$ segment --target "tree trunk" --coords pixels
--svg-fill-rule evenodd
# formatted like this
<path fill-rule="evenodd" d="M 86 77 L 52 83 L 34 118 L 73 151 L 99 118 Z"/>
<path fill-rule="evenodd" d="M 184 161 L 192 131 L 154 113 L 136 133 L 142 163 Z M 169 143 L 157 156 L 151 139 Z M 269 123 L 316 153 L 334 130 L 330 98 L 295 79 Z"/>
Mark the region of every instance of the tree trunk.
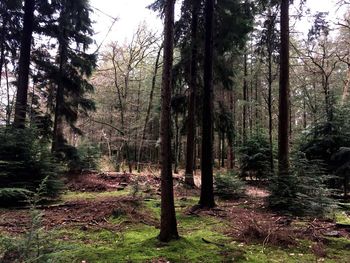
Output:
<path fill-rule="evenodd" d="M 171 125 L 171 101 L 172 79 L 173 50 L 174 40 L 174 0 L 168 0 L 165 2 L 164 19 L 164 48 L 163 69 L 162 78 L 161 101 L 161 127 L 160 131 L 161 141 L 161 219 L 159 239 L 160 241 L 165 242 L 178 238 L 177 225 L 175 212 L 173 188 L 172 166 L 171 149 L 171 139 L 170 135 Z"/>
<path fill-rule="evenodd" d="M 175 134 L 174 151 L 174 173 L 177 174 L 178 174 L 178 169 L 179 157 L 178 159 L 179 153 L 179 134 L 179 127 L 178 114 L 176 111 L 175 116 Z"/>
<path fill-rule="evenodd" d="M 197 42 L 198 14 L 199 4 L 200 4 L 199 0 L 192 0 L 192 10 L 191 33 L 191 57 L 190 88 L 190 92 L 188 108 L 188 119 L 187 136 L 186 159 L 185 182 L 186 186 L 194 187 L 193 169 L 194 165 L 194 144 L 195 122 L 196 122 L 195 117 L 196 102 L 197 88 L 197 55 L 198 51 Z"/>
<path fill-rule="evenodd" d="M 247 76 L 248 75 L 247 68 L 247 55 L 245 52 L 244 57 L 244 70 L 243 89 L 243 114 L 242 118 L 243 130 L 243 144 L 245 144 L 247 135 L 247 126 L 246 128 L 247 120 L 247 96 L 248 91 Z"/>
<path fill-rule="evenodd" d="M 268 58 L 268 103 L 269 123 L 269 137 L 270 157 L 269 155 L 270 163 L 270 167 L 272 172 L 274 171 L 274 167 L 273 150 L 273 126 L 272 97 L 272 85 L 273 81 L 272 70 L 272 48 L 269 47 Z"/>
<path fill-rule="evenodd" d="M 227 168 L 230 170 L 232 170 L 234 166 L 234 151 L 233 147 L 234 141 L 234 131 L 232 131 L 227 134 L 228 145 L 227 156 Z M 233 92 L 233 91 L 229 91 L 229 100 L 230 110 L 230 114 L 232 117 L 232 121 L 234 122 L 233 110 L 234 109 Z"/>
<path fill-rule="evenodd" d="M 224 168 L 225 166 L 225 133 L 222 133 L 221 140 L 221 168 Z"/>
<path fill-rule="evenodd" d="M 20 55 L 18 71 L 18 86 L 16 98 L 15 110 L 14 127 L 19 128 L 24 128 L 25 125 L 27 102 L 28 89 L 29 81 L 30 59 L 32 36 L 33 30 L 34 18 L 35 0 L 26 0 L 24 6 L 24 18 L 22 35 L 21 42 Z"/>
<path fill-rule="evenodd" d="M 213 187 L 213 42 L 214 8 L 214 0 L 205 0 L 205 42 L 204 65 L 204 80 L 203 103 L 202 130 L 202 134 L 201 177 L 201 190 L 199 203 L 201 207 L 210 208 L 215 206 Z"/>
<path fill-rule="evenodd" d="M 289 0 L 281 0 L 281 21 L 280 25 L 281 35 L 280 65 L 280 72 L 279 95 L 279 154 L 278 158 L 279 162 L 279 176 L 287 175 L 289 172 L 289 138 L 288 134 L 289 130 L 289 67 Z"/>

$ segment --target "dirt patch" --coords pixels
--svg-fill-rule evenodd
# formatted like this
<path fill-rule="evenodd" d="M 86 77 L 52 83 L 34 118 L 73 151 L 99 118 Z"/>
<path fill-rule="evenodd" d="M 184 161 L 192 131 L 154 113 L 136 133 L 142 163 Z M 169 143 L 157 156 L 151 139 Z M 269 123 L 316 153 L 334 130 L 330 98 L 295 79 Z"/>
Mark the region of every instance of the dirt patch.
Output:
<path fill-rule="evenodd" d="M 82 174 L 70 175 L 66 177 L 65 182 L 66 180 L 66 186 L 69 190 L 73 191 L 88 192 L 98 192 L 111 191 L 119 189 L 124 188 L 131 182 L 132 178 L 131 174 L 123 173 L 84 173 Z"/>
<path fill-rule="evenodd" d="M 82 230 L 92 229 L 116 229 L 120 228 L 126 224 L 137 223 L 142 223 L 154 226 L 158 226 L 158 221 L 148 213 L 145 212 L 142 208 L 139 200 L 136 200 L 130 197 L 112 197 L 114 198 L 109 198 L 94 200 L 80 200 L 67 202 L 63 204 L 47 206 L 39 209 L 43 213 L 42 220 L 43 227 L 47 230 L 57 227 L 61 227 L 65 226 L 72 227 L 81 227 Z M 30 226 L 30 218 L 28 210 L 2 210 L 0 213 L 0 231 L 4 231 L 10 233 L 24 233 Z M 124 219 L 118 224 L 113 224 L 108 220 L 112 217 L 118 217 L 122 215 Z"/>
<path fill-rule="evenodd" d="M 264 199 L 265 194 L 263 190 L 259 190 L 259 194 L 248 189 L 247 193 L 253 193 L 253 198 L 250 194 L 245 198 L 233 201 L 223 201 L 219 202 L 217 207 L 209 210 L 198 210 L 194 212 L 199 215 L 203 215 L 212 216 L 222 220 L 226 226 L 223 230 L 225 235 L 232 237 L 235 240 L 249 244 L 254 243 L 265 245 L 272 245 L 282 247 L 291 247 L 297 245 L 296 239 L 307 239 L 319 243 L 326 242 L 326 237 L 333 235 L 337 237 L 341 237 L 350 238 L 350 234 L 346 230 L 338 228 L 334 222 L 325 220 L 313 219 L 306 219 L 300 220 L 299 218 L 279 215 L 268 210 Z M 190 208 L 187 213 L 193 214 Z"/>

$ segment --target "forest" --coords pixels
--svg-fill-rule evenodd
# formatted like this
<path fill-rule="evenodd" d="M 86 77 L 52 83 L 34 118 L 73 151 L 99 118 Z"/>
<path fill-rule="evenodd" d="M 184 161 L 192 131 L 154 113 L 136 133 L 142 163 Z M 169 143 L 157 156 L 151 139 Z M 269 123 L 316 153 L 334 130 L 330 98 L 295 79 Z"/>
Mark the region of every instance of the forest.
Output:
<path fill-rule="evenodd" d="M 308 0 L 154 0 L 145 8 L 162 21 L 162 31 L 144 21 L 123 41 L 117 40 L 113 28 L 118 32 L 118 17 L 113 15 L 113 8 L 102 10 L 91 0 L 0 0 L 0 263 L 88 263 L 147 262 L 151 263 L 190 262 L 218 263 L 223 262 L 350 262 L 350 0 L 333 1 L 336 16 L 324 11 L 312 12 Z M 110 23 L 103 24 L 103 40 L 96 38 L 96 13 L 108 18 Z M 140 4 L 130 0 L 131 6 Z"/>

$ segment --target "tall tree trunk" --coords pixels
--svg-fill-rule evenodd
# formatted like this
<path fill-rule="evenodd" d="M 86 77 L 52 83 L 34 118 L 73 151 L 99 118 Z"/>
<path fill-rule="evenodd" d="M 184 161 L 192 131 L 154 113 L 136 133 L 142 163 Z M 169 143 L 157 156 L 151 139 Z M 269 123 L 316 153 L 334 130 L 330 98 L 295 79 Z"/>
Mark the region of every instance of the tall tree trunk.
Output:
<path fill-rule="evenodd" d="M 272 172 L 274 171 L 274 167 L 273 150 L 273 122 L 272 95 L 272 85 L 273 81 L 272 70 L 272 49 L 273 48 L 269 47 L 268 58 L 268 102 L 269 124 L 269 137 L 270 157 L 269 155 L 270 163 L 270 167 Z"/>
<path fill-rule="evenodd" d="M 171 139 L 170 135 L 171 125 L 171 101 L 172 79 L 173 50 L 174 40 L 174 0 L 168 0 L 165 2 L 164 19 L 164 50 L 161 97 L 161 126 L 160 130 L 161 142 L 161 219 L 159 240 L 165 242 L 178 238 L 177 225 L 175 212 L 173 186 L 171 148 Z"/>
<path fill-rule="evenodd" d="M 234 141 L 234 131 L 232 131 L 227 133 L 228 146 L 227 155 L 227 168 L 230 170 L 232 170 L 234 166 L 234 151 L 233 147 Z M 234 110 L 233 92 L 234 91 L 229 91 L 229 97 L 230 113 L 231 117 L 232 115 L 232 120 L 233 122 L 234 123 L 233 108 Z M 235 126 L 233 123 L 234 126 L 235 128 Z"/>
<path fill-rule="evenodd" d="M 244 57 L 244 70 L 243 89 L 243 114 L 242 118 L 243 130 L 243 144 L 245 144 L 247 136 L 247 104 L 248 88 L 247 79 L 248 75 L 247 68 L 247 55 L 245 52 Z"/>
<path fill-rule="evenodd" d="M 287 175 L 289 172 L 289 110 L 289 46 L 289 0 L 281 0 L 281 21 L 280 25 L 281 35 L 280 65 L 280 72 L 279 95 L 279 154 L 278 158 L 279 162 L 279 176 Z"/>
<path fill-rule="evenodd" d="M 222 133 L 221 140 L 221 168 L 224 168 L 225 166 L 225 133 Z"/>
<path fill-rule="evenodd" d="M 200 2 L 199 0 L 192 0 L 192 10 L 191 33 L 191 52 L 190 87 L 190 92 L 188 108 L 188 119 L 187 136 L 186 159 L 185 182 L 186 186 L 195 187 L 193 175 L 194 161 L 194 145 L 195 121 L 196 98 L 197 92 L 197 56 L 198 50 L 197 42 L 198 20 L 198 13 Z"/>
<path fill-rule="evenodd" d="M 15 110 L 14 127 L 19 128 L 24 128 L 25 125 L 27 102 L 28 89 L 29 81 L 30 59 L 32 37 L 34 22 L 34 18 L 35 0 L 26 0 L 24 6 L 24 18 L 22 35 L 21 42 L 20 54 L 18 74 L 18 85 L 16 99 Z"/>
<path fill-rule="evenodd" d="M 204 71 L 204 80 L 203 103 L 202 129 L 202 133 L 201 178 L 201 190 L 199 203 L 201 207 L 211 208 L 215 206 L 213 187 L 213 39 L 214 17 L 214 0 L 205 0 L 205 38 Z"/>
<path fill-rule="evenodd" d="M 11 118 L 13 107 L 13 97 L 11 102 L 10 97 L 10 88 L 9 81 L 8 70 L 7 63 L 5 63 L 5 70 L 6 88 L 7 98 L 6 115 L 6 126 L 9 127 L 11 122 Z"/>
<path fill-rule="evenodd" d="M 177 174 L 178 174 L 178 169 L 179 157 L 178 159 L 179 153 L 179 142 L 180 144 L 179 127 L 178 114 L 176 111 L 175 116 L 175 133 L 174 150 L 174 173 Z"/>

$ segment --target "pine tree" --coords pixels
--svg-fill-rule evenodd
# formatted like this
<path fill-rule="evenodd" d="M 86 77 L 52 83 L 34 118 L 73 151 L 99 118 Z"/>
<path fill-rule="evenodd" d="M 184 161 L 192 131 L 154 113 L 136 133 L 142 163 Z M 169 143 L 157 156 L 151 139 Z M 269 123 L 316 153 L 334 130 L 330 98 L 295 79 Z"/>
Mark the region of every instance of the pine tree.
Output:
<path fill-rule="evenodd" d="M 289 124 L 289 106 L 290 101 L 289 88 L 289 0 L 281 0 L 281 20 L 280 29 L 281 39 L 280 62 L 279 104 L 279 130 L 278 134 L 279 138 L 279 152 L 278 156 L 279 164 L 279 176 L 288 175 L 289 165 Z"/>
<path fill-rule="evenodd" d="M 161 97 L 161 167 L 161 222 L 159 240 L 166 242 L 178 238 L 177 225 L 175 212 L 173 186 L 171 148 L 171 139 L 169 131 L 171 130 L 171 100 L 172 78 L 173 51 L 174 35 L 174 0 L 166 0 L 164 4 L 164 50 Z"/>
<path fill-rule="evenodd" d="M 194 149 L 195 117 L 196 102 L 197 90 L 197 79 L 198 49 L 198 14 L 200 6 L 200 0 L 191 0 L 192 8 L 191 33 L 191 58 L 190 81 L 190 91 L 188 109 L 188 119 L 187 136 L 186 159 L 185 184 L 191 187 L 194 187 L 193 169 L 194 167 Z"/>
<path fill-rule="evenodd" d="M 24 15 L 23 28 L 21 40 L 20 54 L 17 85 L 18 86 L 16 98 L 14 126 L 18 128 L 24 128 L 25 126 L 27 103 L 28 89 L 29 81 L 30 59 L 31 50 L 32 37 L 34 26 L 34 18 L 35 0 L 26 0 L 24 6 Z"/>
<path fill-rule="evenodd" d="M 206 0 L 205 5 L 205 50 L 204 57 L 205 55 L 204 68 L 204 81 L 202 123 L 202 145 L 201 168 L 201 191 L 199 205 L 202 207 L 210 208 L 215 206 L 213 187 L 213 45 L 214 23 L 214 0 Z"/>
<path fill-rule="evenodd" d="M 89 110 L 94 110 L 94 103 L 90 100 L 84 97 L 85 93 L 93 90 L 92 86 L 87 79 L 92 73 L 95 66 L 96 58 L 96 54 L 89 54 L 85 52 L 92 42 L 91 36 L 93 34 L 90 16 L 91 11 L 87 0 L 70 1 L 66 0 L 56 0 L 49 4 L 43 1 L 39 7 L 41 12 L 40 18 L 44 24 L 36 29 L 42 34 L 51 38 L 56 39 L 57 43 L 53 45 L 37 49 L 34 55 L 34 61 L 36 62 L 39 72 L 36 77 L 37 82 L 42 83 L 43 89 L 46 94 L 50 94 L 51 98 L 50 105 L 51 110 L 54 114 L 54 124 L 53 131 L 52 150 L 56 152 L 61 151 L 65 149 L 65 140 L 63 130 L 65 126 L 64 121 L 66 121 L 76 134 L 81 132 L 75 127 L 79 112 L 84 114 Z M 57 55 L 53 60 L 47 50 L 53 47 L 57 47 Z"/>

